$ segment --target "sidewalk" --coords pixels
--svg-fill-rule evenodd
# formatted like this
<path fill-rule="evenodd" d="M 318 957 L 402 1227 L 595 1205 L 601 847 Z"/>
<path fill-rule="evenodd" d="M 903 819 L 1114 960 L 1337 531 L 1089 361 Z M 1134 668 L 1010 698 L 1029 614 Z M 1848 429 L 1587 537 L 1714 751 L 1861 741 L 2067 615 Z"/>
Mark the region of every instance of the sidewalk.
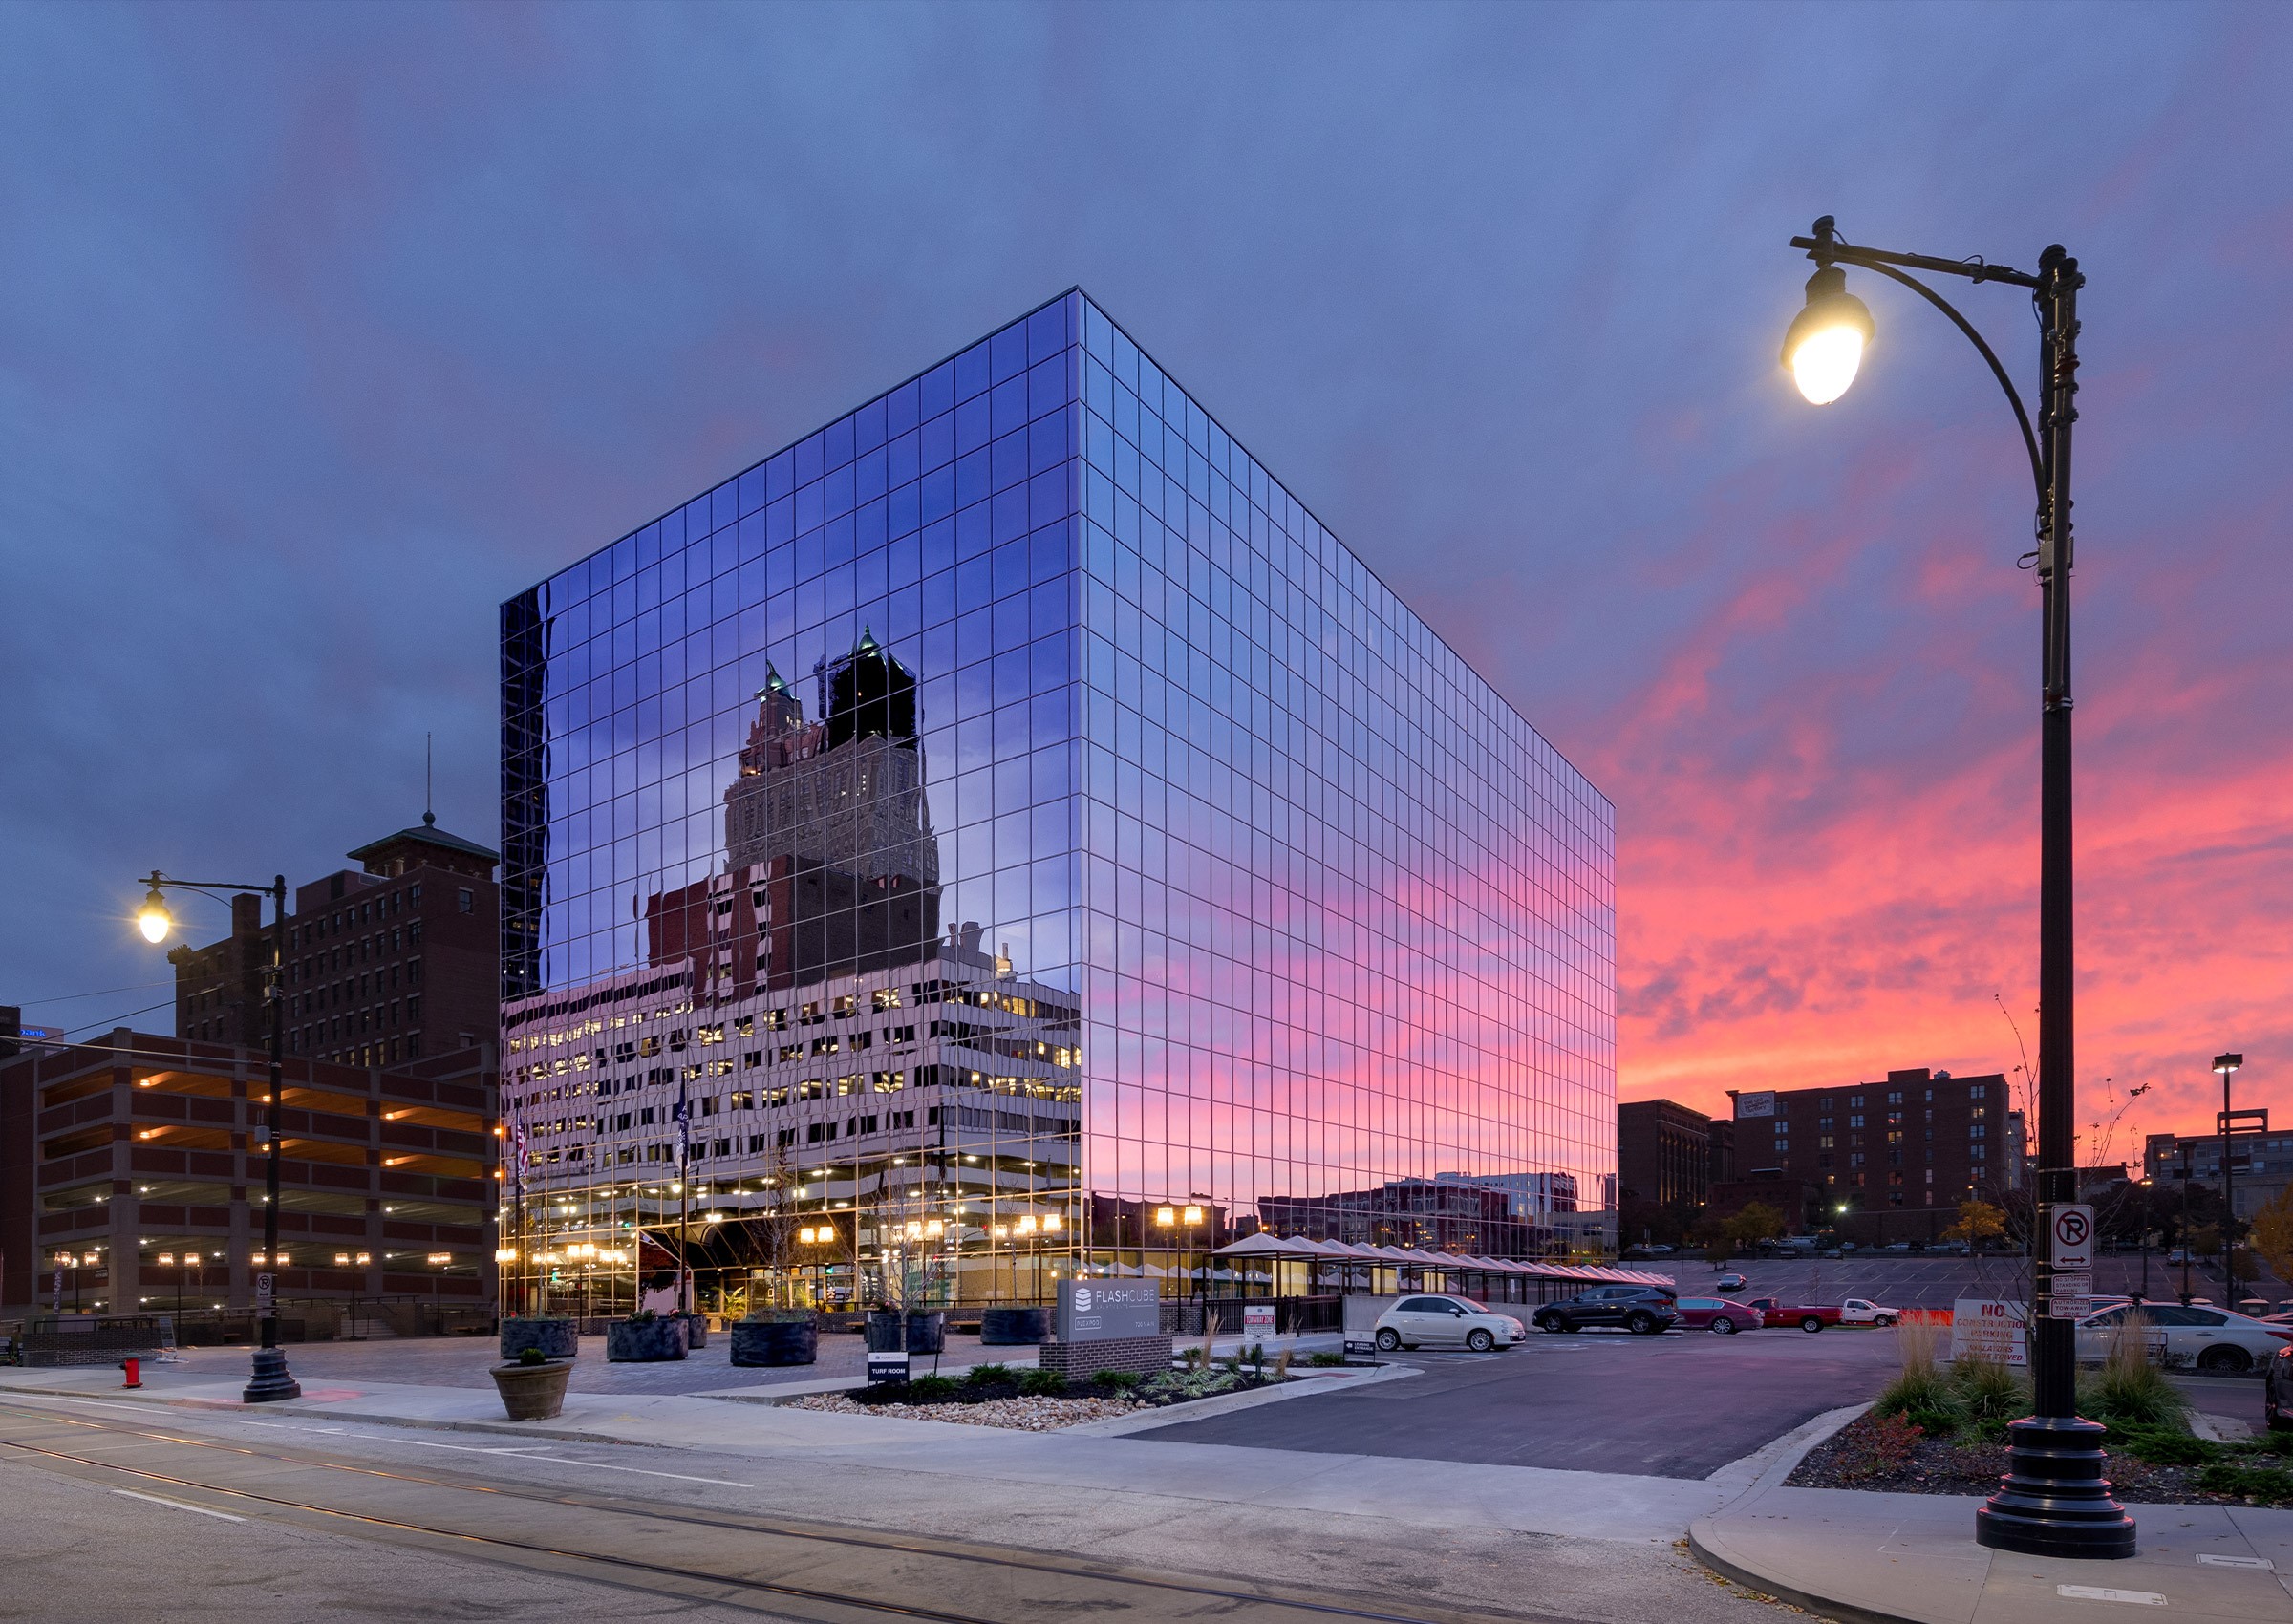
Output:
<path fill-rule="evenodd" d="M 1783 1483 L 1807 1451 L 1858 1408 L 1836 1413 L 1833 1427 L 1775 1458 L 1746 1491 L 1690 1525 L 1690 1547 L 1706 1565 L 1735 1581 L 1825 1615 L 1863 1624 L 2032 1624 L 2110 1617 L 2112 1606 L 2168 1608 L 2175 1618 L 2293 1621 L 2293 1510 L 2212 1506 L 2139 1505 L 2129 1507 L 2138 1528 L 2139 1554 L 2120 1561 L 2074 1561 L 1991 1551 L 1974 1543 L 1974 1515 L 1982 1498 L 1788 1487 Z"/>

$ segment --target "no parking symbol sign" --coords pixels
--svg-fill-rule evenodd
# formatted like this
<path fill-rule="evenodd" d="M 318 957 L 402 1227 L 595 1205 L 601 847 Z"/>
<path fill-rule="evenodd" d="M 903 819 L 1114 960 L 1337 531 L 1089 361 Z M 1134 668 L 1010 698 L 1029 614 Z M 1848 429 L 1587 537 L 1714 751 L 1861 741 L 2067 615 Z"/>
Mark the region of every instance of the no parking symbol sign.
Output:
<path fill-rule="evenodd" d="M 2092 1266 L 2095 1222 L 2092 1205 L 2053 1205 L 2047 1208 L 2048 1260 L 2057 1272 L 2087 1272 Z"/>

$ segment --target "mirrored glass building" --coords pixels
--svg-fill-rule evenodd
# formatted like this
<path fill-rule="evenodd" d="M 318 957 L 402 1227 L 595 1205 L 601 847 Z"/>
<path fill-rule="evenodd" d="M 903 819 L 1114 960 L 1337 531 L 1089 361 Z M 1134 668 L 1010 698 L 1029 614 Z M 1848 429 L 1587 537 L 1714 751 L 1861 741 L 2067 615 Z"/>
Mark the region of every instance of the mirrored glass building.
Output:
<path fill-rule="evenodd" d="M 508 1165 L 504 1295 L 511 1307 L 598 1313 L 632 1306 L 654 1270 L 690 1262 L 706 1307 L 780 1300 L 1044 1301 L 1060 1274 L 1085 1267 L 1163 1277 L 1173 1295 L 1236 1278 L 1218 1249 L 1255 1234 L 1507 1259 L 1598 1252 L 1615 1176 L 1614 815 L 1605 799 L 1082 292 L 1073 290 L 503 605 L 504 1083 Z"/>

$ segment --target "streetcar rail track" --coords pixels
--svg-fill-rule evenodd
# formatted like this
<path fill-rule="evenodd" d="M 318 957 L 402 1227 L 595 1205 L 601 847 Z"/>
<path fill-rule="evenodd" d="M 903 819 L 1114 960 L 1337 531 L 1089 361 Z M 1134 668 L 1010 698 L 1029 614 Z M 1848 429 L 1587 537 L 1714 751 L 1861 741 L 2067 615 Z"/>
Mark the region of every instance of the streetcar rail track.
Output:
<path fill-rule="evenodd" d="M 997 1553 L 865 1530 L 796 1527 L 766 1518 L 631 1505 L 601 1496 L 555 1493 L 347 1463 L 2 1404 L 0 1413 L 78 1429 L 425 1487 L 585 1510 L 604 1515 L 932 1560 L 1226 1604 L 1381 1624 L 1453 1624 L 1467 1618 L 1517 1620 L 1524 1624 L 1564 1624 L 1552 1614 L 1401 1613 L 1299 1596 L 1222 1587 L 1200 1581 L 1128 1572 L 1105 1566 L 1067 1563 L 1031 1553 Z M 584 1549 L 307 1502 L 0 1437 L 8 1449 L 184 1489 L 195 1489 L 277 1508 L 460 1543 L 826 1606 L 947 1624 L 1010 1624 L 1008 1617 L 989 1617 L 855 1592 L 842 1592 L 591 1549 Z"/>

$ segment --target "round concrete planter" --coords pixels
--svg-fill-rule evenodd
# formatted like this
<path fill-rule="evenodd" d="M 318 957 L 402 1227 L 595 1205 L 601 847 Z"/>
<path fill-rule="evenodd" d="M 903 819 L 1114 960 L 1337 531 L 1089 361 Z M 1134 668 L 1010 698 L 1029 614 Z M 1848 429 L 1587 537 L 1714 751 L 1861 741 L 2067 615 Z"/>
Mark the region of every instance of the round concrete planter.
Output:
<path fill-rule="evenodd" d="M 705 1347 L 709 1333 L 708 1321 L 705 1315 L 696 1314 L 683 1316 L 686 1327 L 686 1345 L 688 1350 Z"/>
<path fill-rule="evenodd" d="M 499 1352 L 503 1361 L 514 1361 L 527 1349 L 537 1349 L 551 1359 L 572 1359 L 578 1355 L 579 1328 L 576 1320 L 561 1317 L 536 1317 L 532 1318 L 507 1318 L 501 1321 Z"/>
<path fill-rule="evenodd" d="M 818 1332 L 814 1323 L 807 1321 L 739 1321 L 730 1327 L 730 1364 L 745 1367 L 801 1365 L 816 1363 Z"/>
<path fill-rule="evenodd" d="M 509 1420 L 514 1421 L 553 1419 L 560 1414 L 572 1368 L 570 1361 L 555 1361 L 537 1365 L 508 1362 L 490 1367 L 492 1376 Z"/>
<path fill-rule="evenodd" d="M 610 1362 L 654 1362 L 683 1359 L 686 1356 L 685 1321 L 675 1316 L 649 1320 L 617 1319 L 608 1324 L 608 1357 Z"/>
<path fill-rule="evenodd" d="M 983 1345 L 1009 1346 L 1040 1344 L 1046 1334 L 1046 1314 L 1041 1308 L 987 1308 L 982 1310 L 979 1340 Z"/>
<path fill-rule="evenodd" d="M 908 1352 L 937 1355 L 944 1351 L 945 1326 L 945 1313 L 935 1311 L 931 1313 L 910 1312 L 905 1318 L 905 1346 Z"/>

